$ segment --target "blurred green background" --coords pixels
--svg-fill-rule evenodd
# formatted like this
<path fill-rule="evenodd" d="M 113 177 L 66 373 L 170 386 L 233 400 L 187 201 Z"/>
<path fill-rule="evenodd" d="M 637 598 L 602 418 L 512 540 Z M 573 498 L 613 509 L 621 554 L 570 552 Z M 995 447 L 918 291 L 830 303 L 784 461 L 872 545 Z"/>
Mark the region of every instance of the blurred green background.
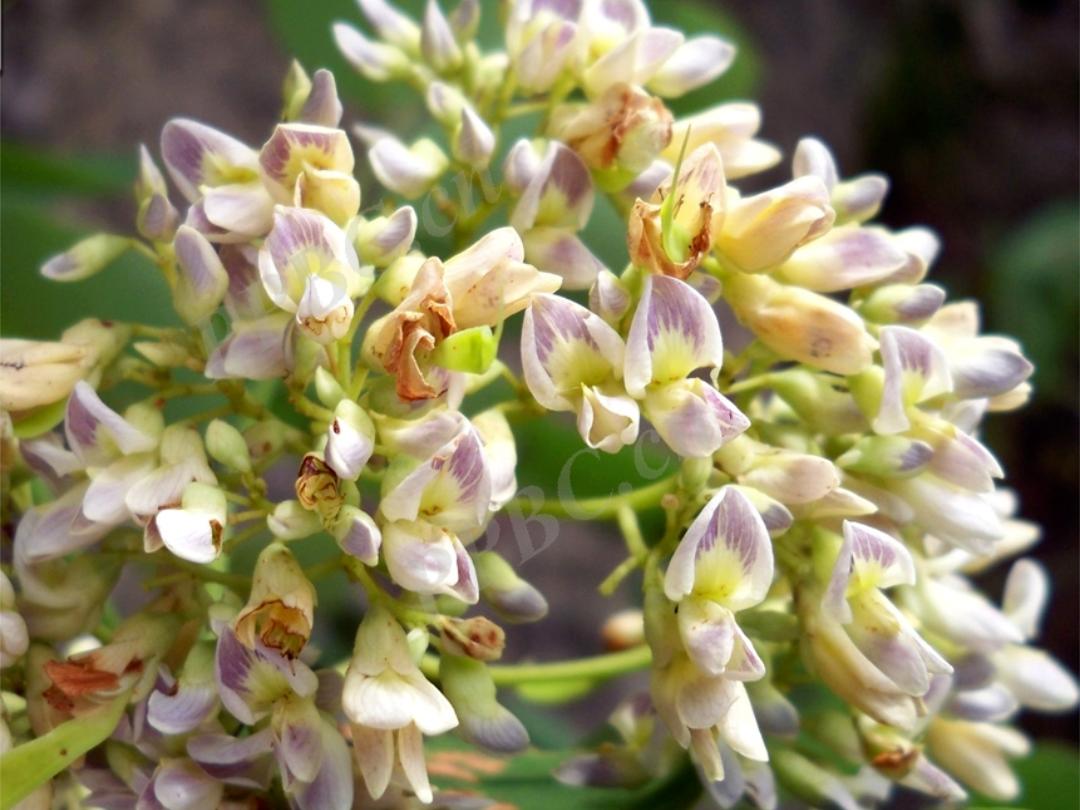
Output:
<path fill-rule="evenodd" d="M 846 175 L 870 169 L 888 173 L 894 184 L 882 217 L 888 225 L 928 224 L 943 236 L 945 249 L 933 276 L 955 296 L 982 300 L 987 329 L 1018 336 L 1037 365 L 1035 398 L 1027 410 L 990 419 L 989 436 L 1020 496 L 1024 515 L 1045 526 L 1045 539 L 1035 552 L 1054 574 L 1056 592 L 1045 622 L 1045 642 L 1066 665 L 1077 670 L 1078 406 L 1078 3 L 1047 0 L 984 2 L 916 0 L 894 3 L 788 0 L 784 3 L 663 1 L 651 3 L 655 18 L 690 32 L 717 31 L 739 44 L 737 63 L 720 81 L 674 104 L 678 113 L 727 99 L 755 98 L 765 110 L 764 136 L 790 153 L 800 136 L 814 133 L 832 146 Z M 156 146 L 159 129 L 173 114 L 199 118 L 258 145 L 279 113 L 279 87 L 291 54 L 308 67 L 334 69 L 346 107 L 345 123 L 375 119 L 414 134 L 427 125 L 416 94 L 399 86 L 372 86 L 350 72 L 332 45 L 328 25 L 334 20 L 360 21 L 352 0 L 201 0 L 60 0 L 23 2 L 3 3 L 3 88 L 0 159 L 0 328 L 3 334 L 47 338 L 83 315 L 171 322 L 164 285 L 144 261 L 129 257 L 103 275 L 68 288 L 51 285 L 36 274 L 41 261 L 89 229 L 129 230 L 135 143 Z M 523 569 L 550 597 L 554 615 L 538 627 L 514 628 L 511 650 L 546 658 L 596 652 L 599 642 L 591 618 L 633 601 L 633 588 L 624 586 L 612 604 L 595 595 L 595 584 L 619 561 L 617 546 L 600 526 L 566 532 L 552 549 Z M 572 451 L 559 431 L 533 430 L 521 436 L 522 484 L 541 483 Z M 596 494 L 610 491 L 628 458 L 604 465 L 584 456 L 576 469 Z M 1040 737 L 1076 742 L 1077 717 L 1024 717 L 1025 727 Z M 1075 753 L 1054 749 L 1028 766 L 1056 774 L 1059 798 L 1063 772 L 1075 783 Z M 607 716 L 618 693 L 611 690 L 562 712 L 592 722 Z M 484 37 L 497 35 L 493 0 L 484 0 Z M 606 240 L 604 258 L 615 265 L 624 254 L 621 240 Z M 749 183 L 762 186 L 784 180 L 786 165 Z M 569 739 L 567 728 L 552 723 L 545 732 L 553 744 Z M 1056 807 L 1051 794 L 1026 797 L 1028 807 Z M 601 232 L 615 214 L 601 210 L 592 225 Z M 1002 571 L 984 583 L 995 596 L 1001 589 Z M 368 175 L 361 178 L 370 203 L 376 190 Z"/>

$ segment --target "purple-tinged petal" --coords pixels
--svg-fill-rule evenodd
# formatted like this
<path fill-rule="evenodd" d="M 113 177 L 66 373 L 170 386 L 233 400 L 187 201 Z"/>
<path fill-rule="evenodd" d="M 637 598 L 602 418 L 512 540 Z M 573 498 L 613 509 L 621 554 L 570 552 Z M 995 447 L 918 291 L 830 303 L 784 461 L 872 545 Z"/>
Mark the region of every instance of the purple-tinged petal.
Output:
<path fill-rule="evenodd" d="M 322 751 L 322 765 L 313 781 L 295 784 L 291 796 L 300 810 L 349 810 L 353 807 L 354 783 L 352 764 L 348 747 L 336 728 L 324 720 L 319 725 L 320 739 L 319 744 Z"/>
<path fill-rule="evenodd" d="M 1080 699 L 1080 695 L 1074 675 L 1064 666 L 1042 650 L 1023 646 L 1011 646 L 994 656 L 999 681 L 1013 694 L 1021 706 L 1040 712 L 1063 712 L 1073 709 Z"/>
<path fill-rule="evenodd" d="M 459 578 L 457 551 L 451 535 L 443 529 L 421 522 L 394 522 L 383 527 L 382 554 L 392 579 L 403 588 L 419 593 L 450 593 Z"/>
<path fill-rule="evenodd" d="M 182 318 L 190 325 L 196 325 L 206 320 L 221 304 L 229 285 L 229 277 L 216 251 L 203 235 L 187 225 L 182 225 L 178 230 L 173 245 L 179 270 L 174 296 L 174 304 Z"/>
<path fill-rule="evenodd" d="M 183 195 L 192 203 L 201 196 L 203 187 L 220 185 L 256 176 L 258 169 L 256 152 L 230 136 L 203 124 L 189 119 L 173 119 L 166 124 L 161 134 L 161 154 L 170 175 Z"/>
<path fill-rule="evenodd" d="M 543 160 L 539 165 L 525 169 L 520 174 L 529 174 L 530 178 L 511 217 L 511 224 L 522 233 L 536 226 L 566 227 L 578 231 L 586 225 L 592 212 L 594 193 L 590 171 L 577 153 L 558 141 L 551 141 Z M 527 141 L 521 141 L 526 146 L 518 151 L 518 158 L 531 155 L 532 147 Z"/>
<path fill-rule="evenodd" d="M 217 690 L 213 683 L 186 684 L 182 682 L 171 691 L 154 690 L 148 698 L 147 722 L 160 733 L 168 735 L 185 734 L 194 730 L 215 712 L 218 705 Z"/>
<path fill-rule="evenodd" d="M 919 332 L 903 326 L 886 326 L 880 332 L 880 348 L 885 375 L 884 384 L 879 412 L 873 423 L 876 432 L 888 434 L 901 432 L 908 429 L 910 422 L 906 412 L 908 407 L 952 390 L 953 382 L 945 355 L 937 345 Z"/>
<path fill-rule="evenodd" d="M 399 49 L 381 42 L 373 41 L 352 26 L 337 21 L 332 27 L 332 32 L 335 43 L 344 58 L 370 81 L 383 82 L 393 78 L 409 66 L 408 60 Z"/>
<path fill-rule="evenodd" d="M 522 330 L 522 358 L 525 380 L 532 394 L 544 407 L 554 410 L 574 410 L 574 401 L 582 385 L 600 385 L 617 377 L 623 363 L 624 345 L 619 334 L 600 318 L 585 308 L 563 297 L 552 295 L 539 295 L 534 297 L 525 315 Z"/>
<path fill-rule="evenodd" d="M 1049 597 L 1049 577 L 1045 569 L 1036 561 L 1024 558 L 1015 562 L 1009 572 L 1005 585 L 1002 601 L 1002 610 L 1017 626 L 1025 638 L 1032 639 L 1039 635 L 1041 619 Z"/>
<path fill-rule="evenodd" d="M 648 82 L 649 88 L 662 97 L 679 97 L 690 91 L 709 83 L 722 74 L 730 67 L 735 55 L 735 47 L 730 43 L 716 36 L 706 35 L 693 38 L 682 44 L 664 63 Z"/>
<path fill-rule="evenodd" d="M 443 73 L 457 69 L 462 62 L 463 55 L 449 22 L 443 13 L 436 0 L 428 0 L 423 17 L 421 31 L 420 46 L 423 57 L 436 72 Z"/>
<path fill-rule="evenodd" d="M 927 471 L 912 478 L 896 480 L 890 483 L 890 489 L 903 498 L 914 514 L 914 518 L 920 525 L 942 541 L 977 554 L 987 554 L 1003 534 L 1002 521 L 986 495 L 961 489 Z"/>
<path fill-rule="evenodd" d="M 114 526 L 121 524 L 131 517 L 125 501 L 127 495 L 133 486 L 153 471 L 155 466 L 150 454 L 139 454 L 121 458 L 102 469 L 92 478 L 83 501 L 82 515 L 89 521 Z"/>
<path fill-rule="evenodd" d="M 710 383 L 699 378 L 690 378 L 669 383 L 647 393 L 643 405 L 645 415 L 671 449 L 680 456 L 686 458 L 707 458 L 733 438 L 744 432 L 750 425 L 749 419 L 732 403 L 715 390 Z"/>
<path fill-rule="evenodd" d="M 312 169 L 351 173 L 354 167 L 354 157 L 347 135 L 343 130 L 310 124 L 288 123 L 278 124 L 270 138 L 262 148 L 259 157 L 260 166 L 264 177 L 278 201 L 290 205 L 293 201 L 295 186 L 300 175 Z"/>
<path fill-rule="evenodd" d="M 319 684 L 314 673 L 303 662 L 288 659 L 277 652 L 257 644 L 253 650 L 242 644 L 230 628 L 226 627 L 221 630 L 215 656 L 215 678 L 223 705 L 236 718 L 247 725 L 253 725 L 268 713 L 277 699 L 293 692 L 302 697 L 313 695 Z"/>
<path fill-rule="evenodd" d="M 994 491 L 994 478 L 1004 478 L 1004 472 L 997 460 L 988 449 L 974 438 L 962 432 L 957 432 L 953 436 L 943 439 L 934 450 L 929 467 L 935 474 L 952 483 L 969 490 L 986 493 Z"/>
<path fill-rule="evenodd" d="M 452 536 L 451 540 L 455 557 L 456 579 L 450 591 L 466 604 L 476 604 L 479 600 L 479 588 L 477 575 L 474 564 L 467 550 L 456 536 Z"/>
<path fill-rule="evenodd" d="M 208 189 L 199 206 L 207 223 L 221 234 L 208 233 L 195 223 L 189 223 L 213 242 L 248 242 L 251 238 L 265 235 L 272 225 L 273 200 L 259 179 L 246 182 L 227 184 Z"/>
<path fill-rule="evenodd" d="M 252 321 L 233 321 L 233 333 L 215 348 L 208 359 L 205 372 L 209 379 L 241 379 L 262 380 L 283 378 L 288 371 L 285 342 L 288 336 L 288 328 L 291 318 L 283 313 L 271 315 Z"/>
<path fill-rule="evenodd" d="M 515 142 L 507 154 L 503 164 L 503 181 L 514 195 L 522 195 L 531 184 L 546 161 L 546 156 L 542 156 L 532 141 L 526 138 L 522 138 Z"/>
<path fill-rule="evenodd" d="M 1019 709 L 1019 703 L 1009 690 L 1001 684 L 993 684 L 987 687 L 975 690 L 959 691 L 951 695 L 946 706 L 947 713 L 963 719 L 979 722 L 996 722 L 1007 720 Z"/>
<path fill-rule="evenodd" d="M 448 159 L 435 143 L 428 139 L 421 139 L 409 147 L 393 137 L 387 135 L 378 138 L 369 148 L 368 157 L 373 172 L 384 187 L 409 199 L 416 199 L 426 193 L 448 167 Z"/>
<path fill-rule="evenodd" d="M 65 447 L 61 436 L 56 432 L 51 432 L 32 440 L 20 442 L 20 452 L 29 467 L 39 475 L 48 480 L 54 490 L 59 489 L 62 482 L 72 473 L 83 469 L 83 465 L 75 454 Z"/>
<path fill-rule="evenodd" d="M 490 161 L 496 145 L 494 133 L 488 125 L 470 106 L 466 105 L 462 110 L 461 117 L 461 127 L 456 136 L 454 143 L 454 154 L 456 158 L 475 168 L 485 168 Z"/>
<path fill-rule="evenodd" d="M 642 293 L 628 333 L 623 375 L 628 393 L 637 398 L 645 396 L 647 386 L 653 383 L 663 384 L 683 379 L 696 369 L 704 367 L 719 367 L 723 359 L 721 334 L 716 316 L 708 302 L 688 284 L 675 278 L 649 275 L 645 277 Z"/>
<path fill-rule="evenodd" d="M 325 462 L 343 479 L 355 481 L 370 458 L 374 449 L 374 428 L 368 416 L 360 408 L 350 401 L 344 399 L 335 412 L 335 417 L 327 431 L 327 442 L 325 450 Z"/>
<path fill-rule="evenodd" d="M 851 621 L 852 614 L 846 598 L 850 592 L 861 592 L 870 588 L 884 588 L 902 584 L 914 584 L 916 577 L 913 558 L 902 542 L 883 532 L 866 525 L 846 520 L 843 525 L 844 537 L 823 602 L 824 611 L 833 618 L 843 623 Z"/>
<path fill-rule="evenodd" d="M 265 789 L 270 781 L 272 762 L 271 756 L 273 741 L 271 728 L 267 727 L 245 737 L 233 737 L 223 734 L 204 734 L 190 737 L 186 743 L 187 754 L 210 775 L 228 784 L 256 789 Z"/>
<path fill-rule="evenodd" d="M 164 760 L 158 768 L 153 778 L 153 788 L 156 799 L 166 810 L 201 810 L 217 806 L 223 796 L 224 788 L 222 784 L 208 774 L 195 762 L 185 759 Z"/>
<path fill-rule="evenodd" d="M 379 38 L 405 49 L 416 50 L 420 42 L 420 28 L 412 19 L 398 10 L 386 0 L 357 0 L 362 13 L 378 34 Z"/>
<path fill-rule="evenodd" d="M 537 227 L 525 232 L 523 238 L 527 260 L 538 269 L 562 279 L 562 288 L 569 290 L 587 289 L 605 268 L 602 262 L 594 255 L 577 235 L 562 228 L 550 227 Z"/>
<path fill-rule="evenodd" d="M 78 381 L 69 399 L 65 416 L 65 433 L 68 445 L 83 463 L 97 465 L 110 460 L 117 450 L 124 454 L 133 454 L 152 450 L 156 445 L 157 439 L 143 432 L 105 405 L 91 386 L 84 381 Z"/>
<path fill-rule="evenodd" d="M 687 598 L 679 603 L 678 620 L 680 636 L 688 654 L 696 667 L 702 672 L 715 677 L 724 673 L 734 649 L 736 629 L 735 618 L 731 611 L 714 602 L 701 599 Z"/>
<path fill-rule="evenodd" d="M 717 493 L 701 511 L 687 530 L 670 561 L 665 579 L 665 594 L 674 602 L 691 593 L 714 601 L 734 611 L 760 603 L 771 585 L 773 570 L 772 542 L 760 514 L 743 494 L 729 486 Z"/>
<path fill-rule="evenodd" d="M 329 70 L 320 69 L 313 73 L 311 90 L 299 114 L 299 121 L 320 126 L 335 127 L 339 125 L 343 112 L 343 107 L 339 99 L 334 75 Z"/>
<path fill-rule="evenodd" d="M 834 228 L 820 238 L 798 249 L 777 271 L 778 277 L 788 282 L 817 292 L 830 293 L 878 283 L 888 278 L 906 265 L 909 256 L 885 229 L 850 225 Z"/>
<path fill-rule="evenodd" d="M 286 781 L 312 782 L 323 764 L 323 721 L 313 701 L 282 701 L 275 709 L 273 723 L 275 734 L 274 750 L 283 772 L 288 774 Z"/>
<path fill-rule="evenodd" d="M 107 524 L 90 524 L 84 527 L 77 525 L 88 483 L 76 486 L 56 500 L 48 504 L 33 508 L 23 515 L 16 532 L 16 545 L 25 560 L 35 564 L 60 557 L 87 547 L 98 541 L 114 527 Z"/>
<path fill-rule="evenodd" d="M 378 561 L 382 540 L 381 532 L 373 519 L 361 510 L 345 507 L 339 517 L 334 533 L 340 548 L 346 553 L 369 565 L 375 565 Z"/>

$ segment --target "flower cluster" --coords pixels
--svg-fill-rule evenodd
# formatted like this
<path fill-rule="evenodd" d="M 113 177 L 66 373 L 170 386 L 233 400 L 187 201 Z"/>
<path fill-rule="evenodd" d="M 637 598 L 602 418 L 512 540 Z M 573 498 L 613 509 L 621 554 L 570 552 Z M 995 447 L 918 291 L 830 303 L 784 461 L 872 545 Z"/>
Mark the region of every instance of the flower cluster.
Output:
<path fill-rule="evenodd" d="M 1078 702 L 1074 677 L 1032 644 L 1049 588 L 1046 572 L 1028 558 L 1014 562 L 1000 607 L 979 592 L 971 576 L 1032 546 L 1039 530 L 1018 519 L 999 464 L 977 436 L 983 415 L 1023 405 L 1032 368 L 1014 340 L 981 334 L 974 302 L 946 303 L 943 288 L 923 282 L 939 248 L 931 231 L 872 225 L 888 186 L 878 174 L 842 179 L 827 147 L 811 138 L 797 145 L 788 183 L 748 192 L 732 184 L 779 164 L 781 152 L 758 138 L 757 107 L 734 101 L 677 119 L 664 103 L 715 80 L 735 56 L 729 42 L 654 25 L 641 0 L 516 0 L 507 4 L 503 45 L 486 52 L 477 38 L 481 3 L 464 0 L 448 15 L 432 0 L 417 21 L 382 0 L 359 0 L 369 30 L 339 22 L 332 33 L 345 58 L 372 82 L 402 81 L 419 91 L 442 135 L 409 142 L 366 123 L 353 129 L 386 196 L 365 208 L 333 74 L 291 66 L 281 118 L 259 149 L 189 118 L 165 125 L 157 162 L 145 146 L 138 154 L 136 237 L 96 234 L 47 262 L 41 272 L 55 281 L 79 282 L 130 250 L 151 259 L 169 288 L 181 327 L 83 320 L 54 342 L 2 341 L 3 508 L 16 519 L 0 584 L 0 665 L 7 670 L 0 751 L 14 763 L 26 737 L 78 740 L 13 799 L 122 808 L 291 806 L 311 810 L 433 802 L 423 740 L 449 732 L 500 756 L 528 748 L 527 728 L 498 700 L 496 685 L 546 680 L 546 667 L 502 665 L 503 627 L 469 609 L 482 602 L 504 624 L 540 620 L 548 610 L 544 597 L 480 540 L 499 513 L 521 516 L 513 420 L 572 412 L 582 444 L 614 455 L 653 429 L 679 472 L 588 506 L 565 497 L 540 504 L 541 513 L 618 519 L 629 555 L 603 589 L 643 571 L 643 608 L 614 622 L 606 635 L 624 652 L 553 666 L 551 679 L 596 682 L 624 668 L 651 667 L 651 690 L 615 713 L 621 741 L 571 758 L 557 772 L 564 783 L 630 787 L 675 772 L 688 755 L 715 802 L 775 807 L 783 794 L 813 805 L 872 806 L 898 785 L 951 801 L 972 790 L 1004 800 L 1020 789 L 1006 762 L 1028 743 L 1009 723 L 1019 710 L 1066 711 Z M 341 571 L 357 586 L 352 657 L 323 661 L 330 633 L 317 608 L 324 580 Z M 628 264 L 607 268 L 587 232 L 598 197 L 622 214 Z M 413 200 L 447 215 L 455 246 L 434 256 Z M 498 359 L 505 324 L 520 321 L 520 347 Z M 534 120 L 533 136 L 504 144 L 505 123 Z M 662 509 L 664 531 L 648 538 L 637 512 Z M 331 553 L 305 566 L 299 544 Z"/>

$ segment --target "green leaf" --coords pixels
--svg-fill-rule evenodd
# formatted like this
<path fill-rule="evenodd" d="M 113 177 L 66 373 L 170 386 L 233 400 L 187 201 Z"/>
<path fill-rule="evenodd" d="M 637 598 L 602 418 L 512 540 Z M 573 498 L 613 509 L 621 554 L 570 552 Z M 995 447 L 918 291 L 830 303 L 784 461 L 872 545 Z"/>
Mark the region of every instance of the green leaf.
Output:
<path fill-rule="evenodd" d="M 133 149 L 131 158 L 111 155 L 92 156 L 88 155 L 76 156 L 60 155 L 38 150 L 25 145 L 4 141 L 0 146 L 0 174 L 3 178 L 5 197 L 16 195 L 59 196 L 100 196 L 126 193 L 135 177 L 136 163 Z"/>
<path fill-rule="evenodd" d="M 0 799 L 0 810 L 9 810 L 39 787 L 60 773 L 82 755 L 108 738 L 116 727 L 130 697 L 126 691 L 111 702 L 84 716 L 67 721 L 43 736 L 22 744 L 0 757 L 0 782 L 3 786 L 3 793 Z"/>

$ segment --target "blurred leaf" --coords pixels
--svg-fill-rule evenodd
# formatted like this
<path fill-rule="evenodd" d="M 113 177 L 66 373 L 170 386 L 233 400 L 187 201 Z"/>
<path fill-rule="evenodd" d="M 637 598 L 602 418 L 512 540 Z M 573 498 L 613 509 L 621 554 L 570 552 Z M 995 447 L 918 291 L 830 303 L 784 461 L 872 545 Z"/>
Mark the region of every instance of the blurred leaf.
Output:
<path fill-rule="evenodd" d="M 1076 277 L 1080 245 L 1080 207 L 1075 200 L 1055 204 L 1043 209 L 1005 238 L 991 258 L 990 269 L 988 319 L 995 326 L 1017 337 L 1036 367 L 1034 381 L 1036 397 L 1067 402 L 1076 400 L 1077 326 L 1080 315 Z"/>
<path fill-rule="evenodd" d="M 429 745 L 428 767 L 432 780 L 445 790 L 485 796 L 520 810 L 549 810 L 556 808 L 579 810 L 677 810 L 694 806 L 701 796 L 701 786 L 690 764 L 663 778 L 654 780 L 637 789 L 573 787 L 558 783 L 551 774 L 559 765 L 580 751 L 531 751 L 509 758 L 496 758 L 466 747 L 456 738 L 442 737 Z"/>
<path fill-rule="evenodd" d="M 0 170 L 7 204 L 12 195 L 70 196 L 100 196 L 125 193 L 137 172 L 135 157 L 128 158 L 117 156 L 74 156 L 47 153 L 25 145 L 5 141 L 0 146 Z"/>
<path fill-rule="evenodd" d="M 126 321 L 134 320 L 155 325 L 171 325 L 179 322 L 172 310 L 167 286 L 156 268 L 143 256 L 130 254 L 119 260 L 105 272 L 84 281 L 61 285 L 43 278 L 39 272 L 40 265 L 50 256 L 67 248 L 83 234 L 59 224 L 46 207 L 25 203 L 16 203 L 8 199 L 5 187 L 5 199 L 0 211 L 0 229 L 7 237 L 0 245 L 0 264 L 3 268 L 3 295 L 0 301 L 0 328 L 4 334 L 33 338 L 51 338 L 73 323 L 92 314 L 99 318 Z"/>

